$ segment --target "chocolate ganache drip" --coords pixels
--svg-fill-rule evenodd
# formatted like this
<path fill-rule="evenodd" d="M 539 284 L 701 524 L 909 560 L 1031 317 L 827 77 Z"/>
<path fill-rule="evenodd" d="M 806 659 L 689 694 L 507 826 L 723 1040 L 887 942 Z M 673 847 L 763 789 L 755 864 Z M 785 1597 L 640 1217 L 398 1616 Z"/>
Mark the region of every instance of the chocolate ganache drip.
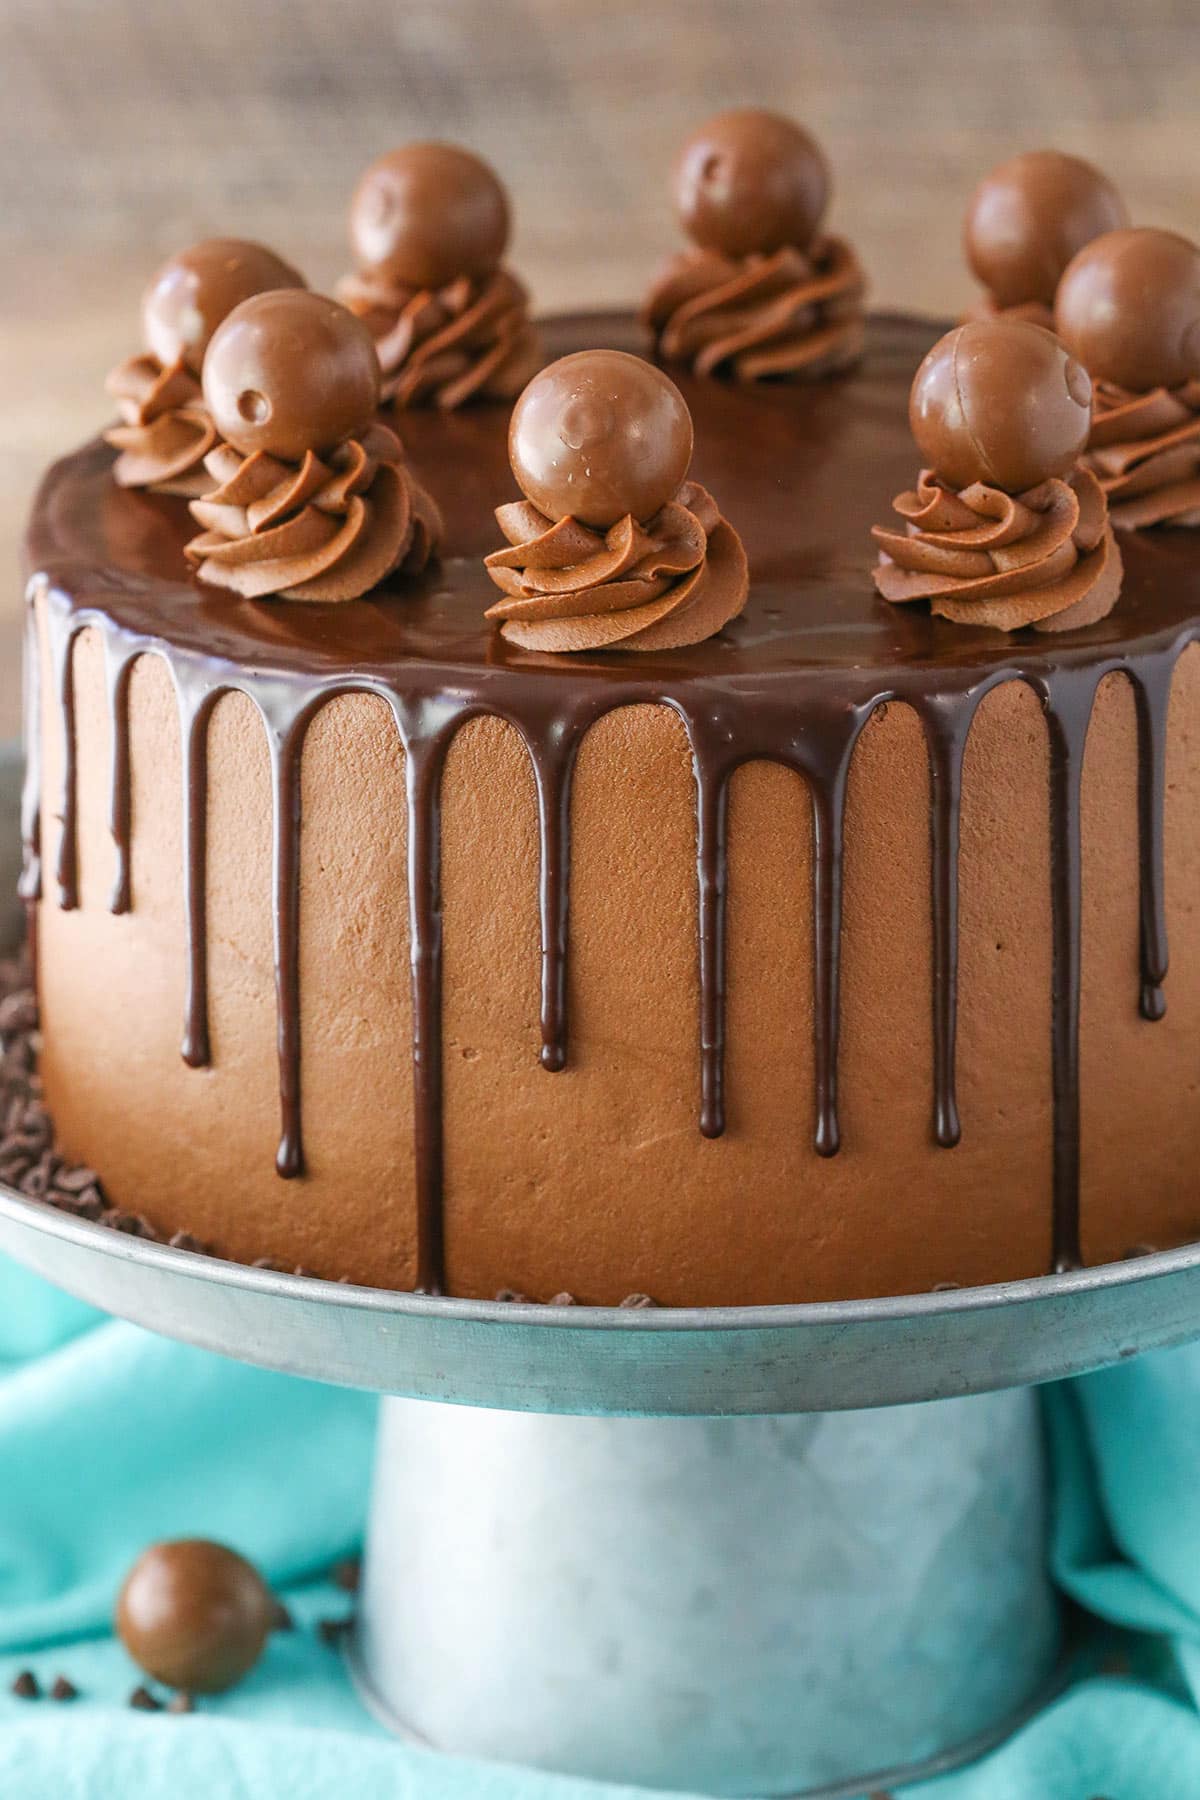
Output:
<path fill-rule="evenodd" d="M 270 251 L 257 244 L 227 239 L 206 240 L 172 257 L 153 278 L 143 299 L 142 318 L 147 350 L 119 364 L 108 376 L 105 387 L 117 401 L 122 423 L 106 433 L 106 440 L 119 451 L 112 475 L 119 485 L 192 498 L 202 496 L 215 485 L 203 462 L 217 443 L 217 433 L 202 398 L 200 373 L 207 344 L 225 317 L 245 298 L 270 289 L 304 286 L 302 277 Z"/>
<path fill-rule="evenodd" d="M 674 198 L 681 223 L 697 247 L 670 257 L 644 300 L 642 314 L 665 358 L 690 364 L 699 375 L 727 374 L 745 382 L 771 377 L 806 379 L 831 374 L 855 361 L 862 351 L 865 278 L 853 250 L 841 239 L 817 234 L 828 196 L 828 171 L 822 154 L 807 132 L 769 112 L 740 111 L 719 115 L 693 135 L 680 154 L 674 176 Z"/>
<path fill-rule="evenodd" d="M 814 1150 L 832 1156 L 840 1145 L 839 1062 L 845 814 L 850 767 L 863 727 L 885 701 L 912 706 L 927 738 L 932 795 L 930 892 L 933 933 L 930 1138 L 949 1149 L 970 1128 L 957 1103 L 959 843 L 965 751 L 980 704 L 1001 684 L 1021 680 L 1037 693 L 1048 723 L 1052 918 L 1053 1267 L 1080 1262 L 1080 1021 L 1083 913 L 1081 795 L 1084 748 L 1098 688 L 1113 673 L 1130 682 L 1137 708 L 1140 1010 L 1147 1021 L 1163 1018 L 1168 959 L 1163 858 L 1169 704 L 1178 661 L 1200 637 L 1200 580 L 1182 541 L 1128 541 L 1132 599 L 1125 621 L 1045 640 L 1031 634 L 1010 638 L 1002 654 L 909 608 L 885 631 L 863 569 L 827 575 L 821 609 L 810 610 L 812 472 L 835 454 L 844 473 L 832 530 L 842 551 L 867 537 L 869 479 L 899 484 L 909 452 L 900 423 L 903 394 L 930 334 L 918 321 L 876 320 L 865 366 L 836 398 L 855 426 L 830 447 L 828 418 L 685 378 L 705 466 L 720 471 L 751 531 L 755 568 L 781 570 L 774 593 L 759 587 L 727 635 L 659 660 L 599 655 L 572 663 L 569 680 L 554 678 L 481 628 L 487 517 L 479 489 L 463 481 L 461 436 L 434 413 L 415 419 L 418 460 L 465 550 L 391 606 L 388 590 L 338 610 L 343 659 L 331 664 L 320 607 L 276 610 L 180 586 L 177 570 L 188 519 L 176 501 L 141 509 L 111 489 L 111 451 L 93 444 L 53 468 L 42 487 L 31 526 L 24 896 L 78 906 L 73 646 L 84 629 L 103 638 L 112 760 L 110 825 L 119 865 L 112 910 L 137 905 L 130 881 L 130 668 L 146 653 L 164 656 L 178 695 L 185 774 L 182 877 L 187 944 L 183 1056 L 196 1067 L 209 1061 L 206 907 L 208 721 L 223 692 L 249 692 L 264 717 L 274 791 L 272 879 L 281 1128 L 275 1167 L 285 1178 L 303 1175 L 299 911 L 300 763 L 306 728 L 329 699 L 366 688 L 389 699 L 407 760 L 418 1285 L 432 1291 L 446 1284 L 442 1183 L 440 787 L 448 749 L 461 725 L 485 712 L 510 721 L 528 746 L 537 790 L 542 1065 L 556 1071 L 569 1064 L 570 813 L 579 746 L 595 721 L 622 705 L 667 704 L 683 719 L 695 761 L 699 988 L 697 1122 L 706 1137 L 725 1130 L 725 950 L 730 780 L 747 758 L 770 757 L 804 777 L 812 796 Z M 42 716 L 63 743 L 62 772 L 46 816 L 62 820 L 56 859 L 42 879 Z M 559 354 L 596 343 L 636 343 L 631 319 L 556 320 L 546 333 Z M 503 444 L 481 418 L 477 454 L 500 481 Z M 39 613 L 45 622 L 47 670 L 40 675 Z"/>
<path fill-rule="evenodd" d="M 744 608 L 749 572 L 741 542 L 707 490 L 685 477 L 694 441 L 690 417 L 679 390 L 657 368 L 620 352 L 595 351 L 564 358 L 536 376 L 514 410 L 509 437 L 511 467 L 528 499 L 497 508 L 496 518 L 511 547 L 486 557 L 487 572 L 506 597 L 487 610 L 508 641 L 527 650 L 565 652 L 615 648 L 646 651 L 676 648 L 709 638 Z"/>
<path fill-rule="evenodd" d="M 305 292 L 262 295 L 238 308 L 215 335 L 204 369 L 205 397 L 226 442 L 210 454 L 205 465 L 218 487 L 190 507 L 204 531 L 185 547 L 203 580 L 250 598 L 275 595 L 298 600 L 349 600 L 368 591 L 395 571 L 418 572 L 426 566 L 442 534 L 441 518 L 433 501 L 405 467 L 400 440 L 372 417 L 378 397 L 378 368 L 368 334 L 342 307 Z"/>
<path fill-rule="evenodd" d="M 1085 460 L 1107 495 L 1116 526 L 1132 530 L 1164 524 L 1200 525 L 1200 248 L 1175 233 L 1145 229 L 1115 231 L 1095 240 L 1076 256 L 1064 275 L 1056 301 L 1056 324 L 1064 342 L 1091 372 L 1095 385 L 1095 407 Z"/>
<path fill-rule="evenodd" d="M 538 339 L 529 317 L 529 296 L 518 278 L 499 266 L 509 234 L 509 209 L 504 189 L 488 166 L 455 146 L 415 143 L 382 157 L 363 174 L 351 208 L 351 232 L 358 268 L 339 283 L 337 296 L 365 323 L 374 337 L 383 375 L 382 401 L 403 408 L 430 404 L 451 410 L 475 399 L 513 399 L 540 365 Z"/>
<path fill-rule="evenodd" d="M 1112 610 L 1120 591 L 1122 567 L 1099 482 L 1078 460 L 1090 425 L 1089 378 L 1051 334 L 1026 322 L 1009 319 L 959 326 L 929 352 L 913 383 L 909 414 L 918 444 L 934 466 L 921 470 L 916 491 L 901 494 L 893 503 L 905 529 L 873 528 L 882 556 L 874 577 L 878 591 L 892 603 L 928 600 L 932 611 L 957 623 L 1009 631 L 1031 626 L 1041 631 L 1064 631 L 1095 622 Z"/>

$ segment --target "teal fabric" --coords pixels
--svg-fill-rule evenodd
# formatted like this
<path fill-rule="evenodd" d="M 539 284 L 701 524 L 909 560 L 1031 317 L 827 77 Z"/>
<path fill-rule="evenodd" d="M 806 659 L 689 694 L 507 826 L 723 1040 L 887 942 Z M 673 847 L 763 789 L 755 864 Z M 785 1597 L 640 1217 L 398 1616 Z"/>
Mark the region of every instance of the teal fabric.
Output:
<path fill-rule="evenodd" d="M 332 1562 L 357 1547 L 370 1468 L 375 1401 L 248 1368 L 107 1320 L 0 1259 L 0 1795 L 5 1800 L 311 1800 L 619 1800 L 631 1791 L 467 1762 L 403 1747 L 376 1728 L 356 1701 L 339 1658 L 305 1624 L 346 1611 L 346 1598 L 323 1579 Z M 1200 1779 L 1200 1347 L 1149 1356 L 1047 1392 L 1057 1494 L 1053 1557 L 1060 1584 L 1095 1620 L 1088 1672 L 1005 1746 L 970 1769 L 904 1790 L 915 1800 L 1197 1800 Z M 242 1687 L 184 1719 L 131 1712 L 124 1703 L 138 1675 L 108 1632 L 113 1596 L 134 1553 L 153 1538 L 192 1534 L 226 1538 L 254 1559 L 286 1597 L 301 1629 L 274 1637 L 268 1655 Z M 15 1672 L 26 1667 L 47 1687 L 61 1670 L 82 1690 L 72 1704 L 21 1701 L 8 1691 Z"/>

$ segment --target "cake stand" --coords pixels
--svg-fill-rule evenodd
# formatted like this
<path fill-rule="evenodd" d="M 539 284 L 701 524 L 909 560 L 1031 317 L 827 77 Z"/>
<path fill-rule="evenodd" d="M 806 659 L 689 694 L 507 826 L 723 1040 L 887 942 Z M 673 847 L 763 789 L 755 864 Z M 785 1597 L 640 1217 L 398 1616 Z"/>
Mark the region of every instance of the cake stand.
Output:
<path fill-rule="evenodd" d="M 111 1232 L 0 1188 L 0 1249 L 90 1303 L 172 1337 L 279 1371 L 380 1392 L 385 1399 L 351 1668 L 366 1700 L 387 1723 L 434 1747 L 600 1777 L 718 1794 L 858 1794 L 952 1765 L 995 1742 L 1044 1696 L 1060 1662 L 1060 1620 L 1046 1571 L 1046 1479 L 1034 1385 L 1200 1336 L 1200 1245 L 1054 1277 L 893 1299 L 761 1308 L 629 1310 L 476 1302 L 379 1291 L 243 1267 Z"/>

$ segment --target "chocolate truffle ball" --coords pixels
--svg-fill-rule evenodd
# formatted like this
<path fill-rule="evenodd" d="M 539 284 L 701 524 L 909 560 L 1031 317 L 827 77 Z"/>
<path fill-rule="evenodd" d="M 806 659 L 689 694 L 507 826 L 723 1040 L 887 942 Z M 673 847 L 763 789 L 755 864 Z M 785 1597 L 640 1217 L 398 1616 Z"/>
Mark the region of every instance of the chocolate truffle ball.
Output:
<path fill-rule="evenodd" d="M 964 250 L 972 270 L 1002 308 L 1036 301 L 1052 306 L 1058 280 L 1071 258 L 1093 238 L 1127 224 L 1125 204 L 1108 178 L 1086 161 L 1050 149 L 1022 154 L 994 169 L 976 188 L 964 221 Z"/>
<path fill-rule="evenodd" d="M 757 253 L 769 254 L 785 246 L 808 247 L 829 201 L 829 170 L 823 154 L 811 136 L 792 121 L 771 112 L 745 109 L 726 111 L 709 120 L 686 141 L 676 161 L 672 182 L 675 207 L 684 229 L 696 244 L 735 258 Z"/>
<path fill-rule="evenodd" d="M 694 436 L 689 411 L 676 385 L 661 371 L 641 358 L 613 350 L 592 350 L 565 356 L 537 374 L 522 393 L 513 411 L 509 431 L 509 453 L 512 470 L 524 494 L 543 514 L 556 521 L 569 515 L 603 531 L 628 514 L 644 522 L 672 498 L 687 475 Z"/>
<path fill-rule="evenodd" d="M 1200 247 L 1178 234 L 1158 229 L 1128 229 L 1110 233 L 1085 247 L 1070 264 L 1059 287 L 1055 310 L 1056 327 L 1064 342 L 1096 378 L 1136 392 L 1175 387 L 1200 376 Z"/>
<path fill-rule="evenodd" d="M 116 1614 L 116 1630 L 133 1660 L 150 1676 L 168 1686 L 194 1693 L 218 1693 L 240 1681 L 258 1661 L 276 1616 L 274 1598 L 254 1567 L 237 1553 L 217 1543 L 198 1539 L 159 1543 L 144 1552 L 131 1569 L 120 1594 Z"/>
<path fill-rule="evenodd" d="M 142 311 L 144 337 L 148 350 L 166 367 L 181 358 L 192 372 L 199 375 L 206 349 L 215 330 L 238 304 L 256 294 L 275 289 L 305 287 L 304 278 L 275 254 L 259 244 L 233 239 L 210 239 L 196 244 L 170 258 L 155 275 L 144 295 Z"/>
<path fill-rule="evenodd" d="M 500 263 L 510 234 L 509 206 L 503 186 L 488 165 L 468 151 L 449 144 L 419 142 L 389 152 L 368 167 L 360 179 L 351 204 L 350 227 L 353 250 L 360 267 L 377 272 L 396 284 L 420 290 L 441 288 L 463 275 L 478 280 L 491 274 Z"/>
<path fill-rule="evenodd" d="M 380 371 L 374 343 L 365 326 L 339 303 L 304 290 L 282 290 L 253 297 L 236 308 L 215 333 L 203 366 L 204 400 L 221 436 L 242 453 L 266 452 L 286 460 L 299 461 L 309 449 L 323 454 L 368 427 L 380 400 Z"/>
<path fill-rule="evenodd" d="M 924 462 L 949 486 L 959 490 L 979 481 L 1015 495 L 1049 478 L 1069 475 L 1086 443 L 1091 419 L 1091 384 L 1087 373 L 1051 332 L 1028 322 L 1003 319 L 961 325 L 939 340 L 920 365 L 910 393 L 909 421 Z"/>

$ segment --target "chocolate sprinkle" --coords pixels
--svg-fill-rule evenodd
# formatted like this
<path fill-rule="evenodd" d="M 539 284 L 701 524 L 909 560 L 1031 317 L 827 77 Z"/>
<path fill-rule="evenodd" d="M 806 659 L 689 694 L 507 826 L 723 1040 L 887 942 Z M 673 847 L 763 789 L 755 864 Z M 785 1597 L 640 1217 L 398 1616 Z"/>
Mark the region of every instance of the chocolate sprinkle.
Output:
<path fill-rule="evenodd" d="M 40 1686 L 33 1672 L 27 1669 L 22 1671 L 16 1676 L 11 1685 L 11 1692 L 15 1697 L 28 1700 L 34 1700 L 40 1698 L 41 1694 Z"/>
<path fill-rule="evenodd" d="M 348 1593 L 356 1593 L 359 1587 L 361 1572 L 361 1559 L 357 1557 L 350 1557 L 341 1560 L 334 1564 L 330 1572 L 330 1578 L 337 1587 Z"/>
<path fill-rule="evenodd" d="M 292 1632 L 295 1628 L 295 1621 L 289 1609 L 281 1601 L 275 1600 L 272 1630 L 276 1632 Z"/>
<path fill-rule="evenodd" d="M 352 1626 L 352 1618 L 348 1616 L 340 1618 L 321 1618 L 317 1624 L 317 1633 L 321 1642 L 331 1648 L 338 1648 Z"/>
<path fill-rule="evenodd" d="M 77 1698 L 79 1691 L 73 1683 L 64 1674 L 59 1674 L 55 1679 L 50 1691 L 50 1697 L 53 1701 L 62 1702 L 70 1702 Z"/>
<path fill-rule="evenodd" d="M 157 1712 L 163 1710 L 162 1703 L 142 1684 L 133 1689 L 129 1697 L 128 1704 L 132 1709 L 150 1712 Z"/>

